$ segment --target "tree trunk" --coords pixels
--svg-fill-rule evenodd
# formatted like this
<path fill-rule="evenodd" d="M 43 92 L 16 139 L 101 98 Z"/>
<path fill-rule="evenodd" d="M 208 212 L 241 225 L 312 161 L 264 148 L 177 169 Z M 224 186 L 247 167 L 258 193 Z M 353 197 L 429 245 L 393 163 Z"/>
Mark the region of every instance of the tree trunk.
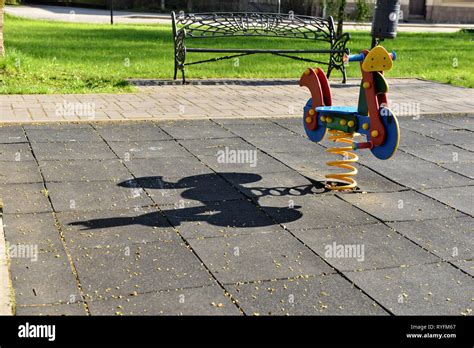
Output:
<path fill-rule="evenodd" d="M 4 0 L 0 0 L 0 56 L 4 56 L 5 49 L 4 48 L 3 31 L 4 15 L 3 17 L 4 7 Z"/>
<path fill-rule="evenodd" d="M 343 27 L 344 15 L 347 1 L 345 0 L 340 0 L 339 4 L 338 15 L 337 34 L 336 32 L 337 37 L 341 36 L 343 33 Z"/>

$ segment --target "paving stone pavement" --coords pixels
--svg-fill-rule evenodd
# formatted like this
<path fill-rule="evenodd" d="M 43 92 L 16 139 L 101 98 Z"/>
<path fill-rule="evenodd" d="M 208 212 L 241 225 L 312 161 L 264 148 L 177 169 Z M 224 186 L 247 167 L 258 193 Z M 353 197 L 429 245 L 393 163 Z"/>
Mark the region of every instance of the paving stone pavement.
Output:
<path fill-rule="evenodd" d="M 425 314 L 472 315 L 474 287 L 473 207 L 474 117 L 425 117 L 418 119 L 400 118 L 403 142 L 395 157 L 387 161 L 378 161 L 368 153 L 361 153 L 358 191 L 348 193 L 334 193 L 323 190 L 323 174 L 329 172 L 324 162 L 330 158 L 325 151 L 328 143 L 314 144 L 305 138 L 299 117 L 264 119 L 222 119 L 69 124 L 17 125 L 0 127 L 0 196 L 4 203 L 4 229 L 7 243 L 12 246 L 30 246 L 31 254 L 13 255 L 10 265 L 17 315 L 142 315 L 165 314 L 240 315 L 296 314 L 317 315 L 400 315 Z M 230 150 L 247 150 L 247 163 L 231 163 L 219 160 L 218 155 Z M 286 88 L 274 87 L 280 97 Z"/>
<path fill-rule="evenodd" d="M 121 94 L 57 95 L 0 95 L 0 122 L 5 123 L 25 122 L 90 121 L 199 119 L 207 118 L 264 117 L 289 117 L 300 114 L 302 107 L 309 98 L 309 90 L 299 87 L 297 81 L 287 80 L 278 81 L 272 80 L 223 81 L 215 84 L 197 81 L 185 86 L 179 84 L 175 85 L 140 86 L 137 93 Z M 390 108 L 398 116 L 442 115 L 470 115 L 474 105 L 474 90 L 434 82 L 415 79 L 388 79 L 390 87 Z M 334 105 L 357 105 L 360 79 L 350 79 L 345 86 L 337 80 L 331 81 Z M 77 134 L 78 139 L 83 139 L 87 134 Z M 10 138 L 15 138 L 16 134 L 13 129 Z M 40 131 L 37 136 L 48 136 Z M 139 83 L 147 85 L 149 81 L 142 81 Z M 112 137 L 120 135 L 111 131 Z"/>

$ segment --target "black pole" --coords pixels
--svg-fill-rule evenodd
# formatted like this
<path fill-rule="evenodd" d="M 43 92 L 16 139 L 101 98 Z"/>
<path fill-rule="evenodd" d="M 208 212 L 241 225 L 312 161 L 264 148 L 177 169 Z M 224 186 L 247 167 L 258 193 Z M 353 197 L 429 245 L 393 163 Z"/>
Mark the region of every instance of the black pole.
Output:
<path fill-rule="evenodd" d="M 114 13 L 113 4 L 113 0 L 110 0 L 110 22 L 112 26 L 114 23 Z"/>

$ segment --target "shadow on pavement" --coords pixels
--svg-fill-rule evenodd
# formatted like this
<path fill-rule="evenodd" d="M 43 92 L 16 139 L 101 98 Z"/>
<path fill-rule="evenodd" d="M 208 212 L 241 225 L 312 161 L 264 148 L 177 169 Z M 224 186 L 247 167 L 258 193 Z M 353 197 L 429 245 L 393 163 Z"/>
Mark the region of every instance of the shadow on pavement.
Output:
<path fill-rule="evenodd" d="M 220 173 L 241 192 L 252 191 L 254 203 L 238 199 L 221 201 L 209 201 L 205 198 L 209 195 L 210 181 L 219 176 L 215 174 L 205 174 L 186 177 L 174 182 L 165 181 L 162 176 L 145 177 L 124 181 L 117 185 L 122 187 L 164 190 L 181 190 L 180 197 L 187 200 L 199 202 L 202 204 L 193 204 L 189 207 L 177 205 L 169 209 L 161 209 L 161 212 L 153 212 L 133 217 L 122 217 L 86 220 L 69 224 L 83 226 L 87 229 L 97 229 L 131 225 L 140 225 L 162 227 L 170 226 L 162 216 L 162 212 L 169 218 L 174 226 L 179 226 L 182 222 L 201 221 L 215 226 L 243 228 L 263 227 L 296 221 L 304 215 L 298 210 L 302 206 L 282 207 L 261 206 L 258 202 L 260 198 L 270 196 L 280 197 L 285 196 L 291 197 L 315 194 L 314 189 L 324 191 L 324 185 L 317 181 L 313 181 L 307 185 L 291 187 L 245 187 L 240 185 L 259 181 L 263 178 L 259 174 L 239 173 Z M 264 215 L 262 211 L 273 217 L 278 216 L 278 223 Z"/>

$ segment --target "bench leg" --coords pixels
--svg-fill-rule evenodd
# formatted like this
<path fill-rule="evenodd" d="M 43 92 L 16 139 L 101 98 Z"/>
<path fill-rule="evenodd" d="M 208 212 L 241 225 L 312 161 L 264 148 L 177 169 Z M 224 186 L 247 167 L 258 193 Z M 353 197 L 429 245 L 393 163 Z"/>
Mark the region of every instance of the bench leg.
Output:
<path fill-rule="evenodd" d="M 328 70 L 326 74 L 327 79 L 329 79 L 333 68 L 334 67 L 330 66 L 329 65 Z"/>
<path fill-rule="evenodd" d="M 178 70 L 177 62 L 175 60 L 174 73 L 174 80 L 178 79 L 177 78 L 177 74 Z"/>
<path fill-rule="evenodd" d="M 182 74 L 182 84 L 184 85 L 186 83 L 185 74 L 185 70 L 183 66 L 181 70 Z"/>
<path fill-rule="evenodd" d="M 345 84 L 346 84 L 347 81 L 346 70 L 344 66 L 342 70 L 343 78 L 343 79 L 342 83 Z"/>

